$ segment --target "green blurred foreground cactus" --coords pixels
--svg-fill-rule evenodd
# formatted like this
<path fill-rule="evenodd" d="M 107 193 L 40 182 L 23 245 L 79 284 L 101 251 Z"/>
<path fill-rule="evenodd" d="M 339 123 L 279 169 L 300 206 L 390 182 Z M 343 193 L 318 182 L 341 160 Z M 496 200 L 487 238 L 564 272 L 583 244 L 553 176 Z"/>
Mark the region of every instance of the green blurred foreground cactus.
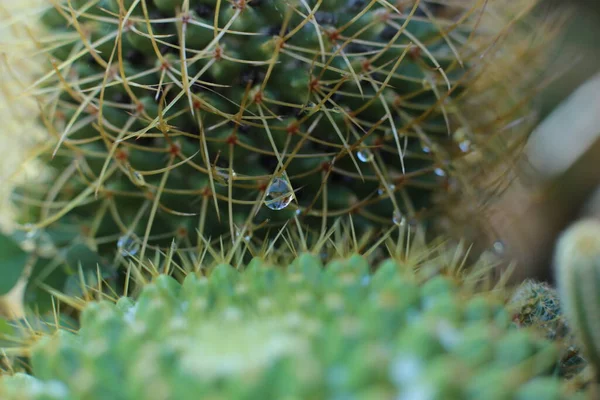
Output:
<path fill-rule="evenodd" d="M 436 214 L 435 200 L 456 192 L 462 184 L 452 162 L 476 153 L 481 160 L 501 160 L 512 144 L 498 139 L 498 127 L 472 125 L 459 107 L 472 82 L 483 75 L 502 36 L 475 27 L 488 12 L 485 1 L 476 1 L 454 6 L 422 2 L 265 0 L 180 0 L 71 0 L 46 6 L 42 19 L 49 32 L 41 37 L 38 46 L 48 59 L 47 71 L 30 90 L 39 101 L 42 122 L 51 136 L 39 155 L 48 162 L 47 179 L 24 186 L 15 194 L 26 238 L 50 260 L 38 263 L 44 270 L 34 269 L 34 280 L 67 292 L 80 270 L 93 276 L 100 265 L 100 279 L 116 279 L 124 258 L 135 255 L 141 260 L 158 250 L 166 252 L 174 239 L 181 254 L 193 260 L 205 251 L 208 240 L 214 244 L 242 239 L 257 247 L 289 221 L 298 221 L 322 237 L 338 218 L 351 214 L 356 232 L 381 231 L 395 224 L 420 224 Z M 510 122 L 512 114 L 494 119 L 498 125 Z"/>
<path fill-rule="evenodd" d="M 465 274 L 461 260 L 451 252 L 444 257 L 422 254 L 385 260 L 372 269 L 365 257 L 356 254 L 334 259 L 323 266 L 318 256 L 303 252 L 287 266 L 273 264 L 264 258 L 254 258 L 247 266 L 220 264 L 203 274 L 191 273 L 180 282 L 160 273 L 142 291 L 137 299 L 123 298 L 88 303 L 82 306 L 81 327 L 77 333 L 64 328 L 51 335 L 43 334 L 30 352 L 32 376 L 20 373 L 2 378 L 0 393 L 5 400 L 136 399 L 391 399 L 484 399 L 551 400 L 579 398 L 554 373 L 558 356 L 557 347 L 533 330 L 516 328 L 504 303 L 504 290 L 486 289 L 484 264 Z"/>
<path fill-rule="evenodd" d="M 555 262 L 559 292 L 564 306 L 564 311 L 583 349 L 585 355 L 594 370 L 596 381 L 600 382 L 600 222 L 596 220 L 586 220 L 577 223 L 568 229 L 560 238 L 557 246 Z"/>

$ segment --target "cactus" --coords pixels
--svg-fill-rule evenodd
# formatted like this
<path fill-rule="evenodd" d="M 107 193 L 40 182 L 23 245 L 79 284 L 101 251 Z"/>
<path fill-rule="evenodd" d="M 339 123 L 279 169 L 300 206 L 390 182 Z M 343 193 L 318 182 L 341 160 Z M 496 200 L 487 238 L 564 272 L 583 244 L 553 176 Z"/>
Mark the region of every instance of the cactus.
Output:
<path fill-rule="evenodd" d="M 376 264 L 369 264 L 369 257 L 348 251 L 322 262 L 313 249 L 303 251 L 287 265 L 275 262 L 278 256 L 261 255 L 246 265 L 221 263 L 199 271 L 190 271 L 179 279 L 157 272 L 135 298 L 123 297 L 83 303 L 80 330 L 58 329 L 53 335 L 43 334 L 30 351 L 31 375 L 20 373 L 2 378 L 0 390 L 3 399 L 183 399 L 208 398 L 215 399 L 348 398 L 377 399 L 571 399 L 578 398 L 561 379 L 552 376 L 558 357 L 557 346 L 531 330 L 514 325 L 504 304 L 505 291 L 500 288 L 486 289 L 486 266 L 482 260 L 465 273 L 460 250 L 430 247 L 417 252 L 414 245 L 409 253 L 398 252 Z"/>
<path fill-rule="evenodd" d="M 521 283 L 509 302 L 509 311 L 513 316 L 513 320 L 519 327 L 533 327 L 548 339 L 556 342 L 561 346 L 560 357 L 560 362 L 556 372 L 560 376 L 570 380 L 577 379 L 585 374 L 587 363 L 580 350 L 574 334 L 566 320 L 558 294 L 556 289 L 545 283 L 528 280 Z"/>
<path fill-rule="evenodd" d="M 596 220 L 585 220 L 576 223 L 565 231 L 560 238 L 557 244 L 555 259 L 556 276 L 560 298 L 564 305 L 564 312 L 581 345 L 587 359 L 594 370 L 597 381 L 600 376 L 600 254 L 600 223 Z"/>
<path fill-rule="evenodd" d="M 423 224 L 439 210 L 433 203 L 463 184 L 453 173 L 453 162 L 470 155 L 497 160 L 503 149 L 511 148 L 489 124 L 472 129 L 459 104 L 471 83 L 484 73 L 499 37 L 475 28 L 487 10 L 486 2 L 474 2 L 468 6 L 435 6 L 424 2 L 263 0 L 179 1 L 72 0 L 52 2 L 41 18 L 50 31 L 38 44 L 49 60 L 46 71 L 31 90 L 38 100 L 41 112 L 40 119 L 51 137 L 39 154 L 48 163 L 50 179 L 21 187 L 14 197 L 22 212 L 23 230 L 57 248 L 49 258 L 67 260 L 68 270 L 33 271 L 34 278 L 52 276 L 52 286 L 63 292 L 79 271 L 94 275 L 99 264 L 102 279 L 118 280 L 121 255 L 135 255 L 141 260 L 156 249 L 167 251 L 173 239 L 191 254 L 202 254 L 206 244 L 199 238 L 206 237 L 215 243 L 248 237 L 257 247 L 277 229 L 296 218 L 322 237 L 338 217 L 351 214 L 358 233 L 406 223 Z M 499 119 L 504 123 L 513 113 Z"/>

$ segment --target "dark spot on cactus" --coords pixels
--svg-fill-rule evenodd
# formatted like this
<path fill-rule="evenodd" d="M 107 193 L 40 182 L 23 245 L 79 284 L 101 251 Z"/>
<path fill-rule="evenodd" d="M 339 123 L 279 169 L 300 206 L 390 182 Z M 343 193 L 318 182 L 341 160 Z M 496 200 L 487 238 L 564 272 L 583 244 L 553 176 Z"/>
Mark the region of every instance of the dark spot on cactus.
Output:
<path fill-rule="evenodd" d="M 343 95 L 340 93 L 339 92 L 335 92 L 334 94 L 330 96 L 330 100 L 337 103 L 341 100 L 343 99 Z"/>
<path fill-rule="evenodd" d="M 166 22 L 152 22 L 152 31 L 163 33 L 168 31 L 172 27 L 172 23 Z M 154 9 L 149 11 L 149 16 L 151 21 L 154 20 L 159 20 L 168 18 L 169 17 L 158 10 Z"/>
<path fill-rule="evenodd" d="M 381 39 L 388 41 L 392 39 L 397 33 L 397 29 L 393 27 L 387 25 L 379 35 Z"/>
<path fill-rule="evenodd" d="M 206 18 L 207 19 L 213 16 L 214 12 L 214 9 L 208 5 L 204 4 L 197 4 L 193 9 L 197 16 L 202 18 Z"/>
<path fill-rule="evenodd" d="M 383 161 L 387 165 L 395 165 L 399 160 L 399 156 L 396 152 L 384 151 L 379 151 L 380 155 Z"/>
<path fill-rule="evenodd" d="M 370 47 L 363 44 L 353 43 L 352 43 L 348 45 L 348 52 L 351 54 L 362 53 L 366 53 L 372 50 Z"/>
<path fill-rule="evenodd" d="M 130 64 L 133 66 L 141 66 L 146 65 L 147 61 L 144 55 L 140 52 L 136 50 L 128 50 L 125 56 L 125 60 Z"/>
<path fill-rule="evenodd" d="M 337 14 L 331 12 L 327 12 L 317 11 L 315 14 L 315 19 L 319 25 L 332 25 L 332 26 L 336 25 L 338 20 L 337 15 Z"/>
<path fill-rule="evenodd" d="M 278 116 L 284 117 L 295 116 L 299 109 L 295 108 L 296 107 L 284 106 L 277 106 L 276 111 Z"/>
<path fill-rule="evenodd" d="M 278 162 L 277 157 L 274 156 L 262 155 L 259 157 L 259 161 L 260 165 L 267 169 L 269 171 L 273 171 L 277 168 Z"/>
<path fill-rule="evenodd" d="M 162 45 L 159 49 L 160 52 L 163 56 L 169 54 L 173 54 L 178 55 L 179 51 L 178 48 L 172 46 Z"/>
<path fill-rule="evenodd" d="M 293 114 L 296 118 L 300 118 L 307 114 L 309 110 L 301 108 L 297 108 Z"/>
<path fill-rule="evenodd" d="M 194 94 L 198 94 L 205 93 L 209 90 L 203 85 L 199 84 L 195 84 L 190 87 L 190 91 Z M 202 76 L 203 81 L 210 83 L 213 83 L 213 80 L 207 76 Z"/>
<path fill-rule="evenodd" d="M 243 85 L 262 82 L 265 76 L 265 72 L 263 69 L 255 68 L 248 68 L 241 73 L 239 77 L 240 83 Z"/>
<path fill-rule="evenodd" d="M 98 65 L 96 60 L 91 54 L 85 57 L 85 59 L 87 64 L 91 66 L 96 66 Z"/>
<path fill-rule="evenodd" d="M 112 101 L 121 104 L 128 104 L 132 101 L 131 100 L 128 94 L 121 92 L 119 92 L 112 96 Z"/>
<path fill-rule="evenodd" d="M 270 36 L 268 37 L 274 36 L 278 36 L 280 35 L 282 26 L 279 24 L 275 24 L 277 25 L 271 25 L 263 28 L 261 31 L 265 36 Z M 289 27 L 286 27 L 285 32 L 284 30 L 284 35 L 288 34 L 290 31 Z"/>
<path fill-rule="evenodd" d="M 414 15 L 418 17 L 427 17 L 427 13 L 425 11 L 424 7 L 426 7 L 430 14 L 436 15 L 443 11 L 445 7 L 443 4 L 428 3 L 425 5 L 420 5 Z"/>
<path fill-rule="evenodd" d="M 329 180 L 333 183 L 341 183 L 348 184 L 353 182 L 354 181 L 352 177 L 333 171 L 329 176 Z"/>
<path fill-rule="evenodd" d="M 237 131 L 240 133 L 247 134 L 250 130 L 250 126 L 249 126 L 246 124 L 240 124 L 242 125 L 238 125 Z"/>
<path fill-rule="evenodd" d="M 153 147 L 156 143 L 156 138 L 144 135 L 140 136 L 142 137 L 136 139 L 135 144 L 147 147 Z"/>
<path fill-rule="evenodd" d="M 352 10 L 357 10 L 359 11 L 363 9 L 366 4 L 366 1 L 364 0 L 350 0 L 348 3 L 347 7 Z"/>
<path fill-rule="evenodd" d="M 313 142 L 312 145 L 317 152 L 330 152 L 332 151 L 332 147 L 323 143 L 319 142 Z"/>

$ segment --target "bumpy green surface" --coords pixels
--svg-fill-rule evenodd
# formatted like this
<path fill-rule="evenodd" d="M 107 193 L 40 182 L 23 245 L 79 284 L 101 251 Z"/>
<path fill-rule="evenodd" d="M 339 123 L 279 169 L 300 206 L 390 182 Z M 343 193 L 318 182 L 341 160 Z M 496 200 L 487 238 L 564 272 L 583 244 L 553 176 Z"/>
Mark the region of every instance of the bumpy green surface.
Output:
<path fill-rule="evenodd" d="M 516 329 L 501 300 L 494 300 L 493 294 L 476 294 L 458 286 L 453 278 L 440 276 L 429 278 L 391 260 L 384 261 L 374 273 L 370 273 L 368 263 L 360 256 L 330 262 L 324 269 L 316 256 L 304 254 L 288 267 L 270 266 L 256 259 L 242 272 L 227 265 L 219 265 L 207 276 L 190 275 L 181 283 L 162 275 L 145 287 L 137 301 L 122 297 L 116 304 L 106 301 L 89 304 L 83 312 L 80 331 L 76 334 L 65 331 L 39 341 L 32 352 L 33 383 L 25 385 L 23 375 L 5 379 L 1 386 L 7 399 L 207 399 L 517 399 L 522 400 L 571 398 L 559 380 L 551 377 L 557 358 L 556 346 L 525 329 Z"/>

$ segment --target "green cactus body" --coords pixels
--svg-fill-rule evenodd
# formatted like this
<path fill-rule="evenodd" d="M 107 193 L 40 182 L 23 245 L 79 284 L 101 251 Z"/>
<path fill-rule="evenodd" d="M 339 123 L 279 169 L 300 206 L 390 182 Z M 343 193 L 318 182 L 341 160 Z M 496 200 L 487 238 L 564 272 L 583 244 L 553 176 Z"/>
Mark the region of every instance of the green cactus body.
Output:
<path fill-rule="evenodd" d="M 564 312 L 573 330 L 577 336 L 588 360 L 595 370 L 596 378 L 598 378 L 600 369 L 600 223 L 595 220 L 586 220 L 575 224 L 562 234 L 557 245 L 555 263 L 559 294 L 564 307 Z"/>
<path fill-rule="evenodd" d="M 316 231 L 329 228 L 341 216 L 351 214 L 356 231 L 381 230 L 397 224 L 422 222 L 435 213 L 432 201 L 460 182 L 453 177 L 452 161 L 475 150 L 461 148 L 449 133 L 465 122 L 455 102 L 478 68 L 475 43 L 484 47 L 495 39 L 474 28 L 484 3 L 471 10 L 457 8 L 459 16 L 451 20 L 441 12 L 451 6 L 397 5 L 384 1 L 299 1 L 295 0 L 175 1 L 75 1 L 49 6 L 42 18 L 55 42 L 46 50 L 54 65 L 39 81 L 38 96 L 42 111 L 41 119 L 54 139 L 44 155 L 52 176 L 47 183 L 21 187 L 16 194 L 24 220 L 51 237 L 60 254 L 81 243 L 100 254 L 103 278 L 109 279 L 121 263 L 118 253 L 145 258 L 150 250 L 168 249 L 173 238 L 192 255 L 203 250 L 202 237 L 232 242 L 242 230 L 256 243 L 295 217 Z M 466 132 L 460 141 L 487 142 L 490 131 L 480 133 Z"/>
<path fill-rule="evenodd" d="M 429 279 L 404 264 L 388 259 L 372 274 L 366 260 L 357 255 L 323 264 L 314 255 L 302 254 L 287 267 L 271 265 L 257 258 L 244 268 L 220 264 L 204 275 L 190 274 L 180 284 L 170 276 L 160 275 L 145 287 L 136 300 L 122 298 L 115 303 L 107 301 L 91 302 L 83 310 L 79 333 L 61 331 L 38 341 L 30 354 L 34 383 L 20 375 L 6 378 L 0 386 L 0 394 L 13 393 L 17 382 L 22 383 L 20 399 L 54 399 L 53 393 L 60 392 L 61 399 L 235 399 L 333 399 L 349 398 L 372 399 L 562 399 L 571 398 L 567 387 L 551 375 L 558 355 L 554 344 L 526 329 L 519 329 L 496 316 L 505 309 L 497 294 L 482 292 L 477 295 L 455 283 L 455 278 L 439 276 Z"/>

